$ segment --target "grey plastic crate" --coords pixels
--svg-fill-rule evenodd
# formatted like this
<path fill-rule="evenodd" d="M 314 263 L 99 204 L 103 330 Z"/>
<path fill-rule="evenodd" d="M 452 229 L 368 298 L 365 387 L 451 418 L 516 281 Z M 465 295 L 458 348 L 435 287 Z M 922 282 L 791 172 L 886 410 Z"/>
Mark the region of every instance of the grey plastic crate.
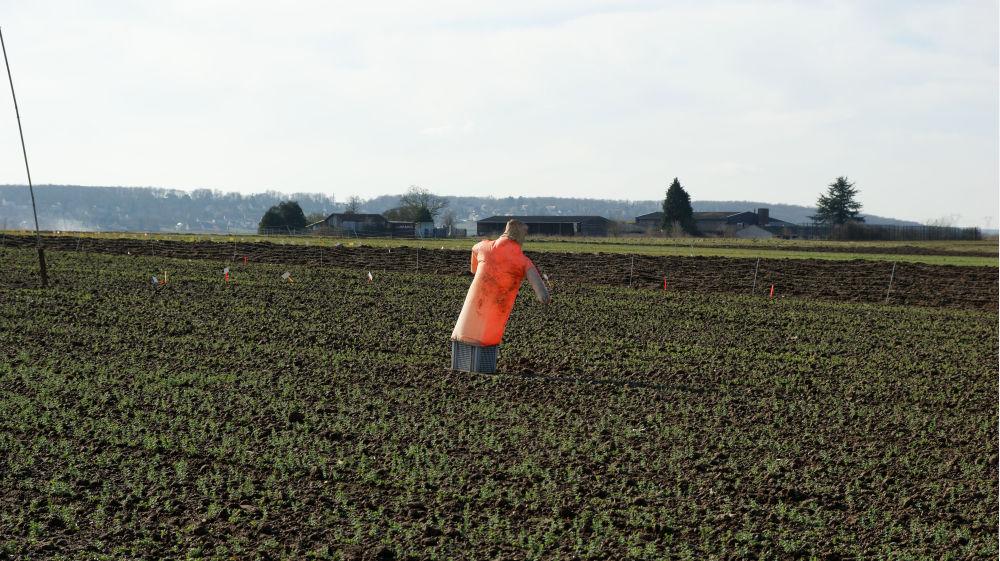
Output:
<path fill-rule="evenodd" d="M 473 345 L 457 341 L 452 341 L 452 369 L 469 372 L 492 373 L 496 372 L 497 352 L 497 346 L 488 346 L 488 347 Z"/>

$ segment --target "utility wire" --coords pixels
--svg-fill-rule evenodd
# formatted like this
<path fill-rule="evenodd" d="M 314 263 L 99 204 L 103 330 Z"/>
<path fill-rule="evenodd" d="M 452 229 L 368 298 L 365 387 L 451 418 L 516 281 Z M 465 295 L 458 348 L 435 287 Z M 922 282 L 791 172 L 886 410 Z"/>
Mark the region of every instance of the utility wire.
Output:
<path fill-rule="evenodd" d="M 33 212 L 36 237 L 36 244 L 39 260 L 41 283 L 43 288 L 47 287 L 47 270 L 46 265 L 39 228 L 36 204 L 27 156 L 22 127 L 8 59 L 2 35 L 2 29 L 0 29 L 0 47 L 2 49 L 14 104 L 22 148 Z"/>

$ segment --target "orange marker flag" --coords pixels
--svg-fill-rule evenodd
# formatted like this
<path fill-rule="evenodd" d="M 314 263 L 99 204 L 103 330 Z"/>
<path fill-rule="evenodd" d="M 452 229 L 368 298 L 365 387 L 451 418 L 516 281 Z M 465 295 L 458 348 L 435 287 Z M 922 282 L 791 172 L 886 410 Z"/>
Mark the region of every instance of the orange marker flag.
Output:
<path fill-rule="evenodd" d="M 666 291 L 667 289 L 667 278 L 665 275 L 663 278 L 663 290 Z"/>
<path fill-rule="evenodd" d="M 770 288 L 770 293 L 769 298 L 773 299 L 774 298 L 775 288 L 774 284 L 772 284 Z"/>

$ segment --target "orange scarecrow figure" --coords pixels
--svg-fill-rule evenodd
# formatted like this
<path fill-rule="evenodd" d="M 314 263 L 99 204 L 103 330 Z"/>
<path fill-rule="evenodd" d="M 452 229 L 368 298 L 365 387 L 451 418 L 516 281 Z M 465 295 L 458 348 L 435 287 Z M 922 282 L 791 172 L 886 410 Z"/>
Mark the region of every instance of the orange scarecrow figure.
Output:
<path fill-rule="evenodd" d="M 522 281 L 527 277 L 539 301 L 548 304 L 552 299 L 533 262 L 522 252 L 521 245 L 527 236 L 527 226 L 519 220 L 513 219 L 508 222 L 504 233 L 496 241 L 484 240 L 472 248 L 470 271 L 475 275 L 451 337 L 452 341 L 480 347 L 492 347 L 500 343 Z"/>

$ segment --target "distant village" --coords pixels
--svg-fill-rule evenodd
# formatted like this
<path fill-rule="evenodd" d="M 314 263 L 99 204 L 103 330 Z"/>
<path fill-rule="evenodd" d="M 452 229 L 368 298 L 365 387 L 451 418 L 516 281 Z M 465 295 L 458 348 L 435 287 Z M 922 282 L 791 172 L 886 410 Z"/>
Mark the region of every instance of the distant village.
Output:
<path fill-rule="evenodd" d="M 475 221 L 475 230 L 452 226 L 436 227 L 434 221 L 393 221 L 380 214 L 340 212 L 330 214 L 323 220 L 306 225 L 311 232 L 362 237 L 466 237 L 472 235 L 483 237 L 496 236 L 502 233 L 508 220 L 517 219 L 525 223 L 533 236 L 587 236 L 606 237 L 612 235 L 655 235 L 663 230 L 663 212 L 654 212 L 636 216 L 633 222 L 617 222 L 601 216 L 536 216 L 514 215 L 493 216 Z M 741 211 L 696 212 L 692 214 L 695 226 L 700 235 L 714 237 L 751 238 L 796 237 L 798 225 L 771 217 L 768 208 L 759 208 L 755 212 Z"/>
<path fill-rule="evenodd" d="M 958 228 L 940 225 L 897 226 L 866 223 L 857 189 L 845 176 L 839 176 L 819 196 L 815 213 L 809 216 L 811 224 L 801 224 L 771 216 L 770 207 L 758 207 L 754 210 L 718 210 L 694 212 L 689 195 L 676 177 L 670 185 L 660 211 L 643 213 L 626 220 L 615 220 L 599 215 L 496 215 L 475 219 L 475 223 L 459 223 L 451 211 L 443 217 L 438 228 L 434 217 L 448 205 L 447 199 L 435 195 L 426 189 L 414 186 L 399 199 L 401 205 L 382 214 L 358 214 L 362 201 L 354 196 L 345 212 L 336 212 L 305 226 L 311 233 L 343 236 L 438 237 L 496 236 L 502 234 L 509 219 L 517 219 L 527 225 L 529 236 L 571 237 L 576 236 L 608 237 L 612 236 L 682 236 L 747 239 L 796 238 L 847 240 L 949 240 L 982 239 L 979 228 Z"/>
<path fill-rule="evenodd" d="M 611 200 L 547 197 L 485 197 L 463 196 L 437 197 L 417 187 L 415 195 L 445 204 L 431 214 L 406 213 L 403 199 L 408 195 L 383 195 L 365 201 L 353 196 L 343 203 L 329 195 L 301 193 L 291 195 L 271 192 L 246 195 L 201 189 L 189 192 L 162 188 L 96 187 L 37 185 L 40 228 L 53 231 L 125 231 L 195 233 L 243 233 L 333 235 L 355 237 L 390 237 L 423 238 L 497 236 L 511 217 L 526 222 L 531 236 L 685 236 L 742 238 L 921 240 L 981 239 L 983 233 L 977 228 L 958 228 L 947 222 L 922 224 L 866 214 L 848 224 L 823 224 L 811 219 L 818 209 L 797 205 L 743 201 L 694 201 L 684 233 L 664 228 L 663 201 Z M 26 186 L 0 184 L 0 229 L 29 229 L 33 219 Z M 260 223 L 262 215 L 283 201 L 297 203 L 303 216 L 293 225 L 285 219 L 269 225 Z"/>

